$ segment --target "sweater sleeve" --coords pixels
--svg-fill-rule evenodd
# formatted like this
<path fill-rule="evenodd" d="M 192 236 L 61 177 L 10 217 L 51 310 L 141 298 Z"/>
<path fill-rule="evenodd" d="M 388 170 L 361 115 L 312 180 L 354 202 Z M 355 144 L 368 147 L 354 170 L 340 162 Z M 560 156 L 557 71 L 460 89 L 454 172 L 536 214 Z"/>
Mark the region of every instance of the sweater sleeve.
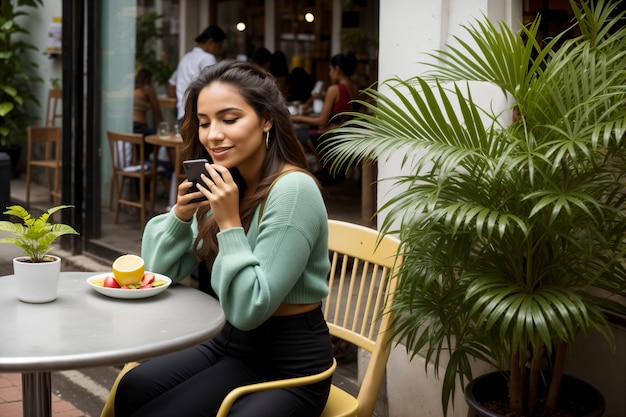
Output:
<path fill-rule="evenodd" d="M 226 316 L 230 323 L 242 330 L 249 330 L 257 327 L 269 318 L 276 310 L 303 275 L 310 260 L 312 248 L 317 245 L 318 240 L 327 239 L 324 233 L 327 217 L 324 203 L 315 183 L 305 174 L 289 174 L 275 185 L 270 192 L 258 229 L 258 235 L 251 237 L 254 233 L 245 234 L 243 228 L 232 228 L 218 233 L 219 252 L 212 270 L 212 285 L 218 295 Z M 322 285 L 325 285 L 325 275 L 321 275 Z"/>
<path fill-rule="evenodd" d="M 190 274 L 198 263 L 193 253 L 193 245 L 197 231 L 195 216 L 193 221 L 186 222 L 180 221 L 172 211 L 153 217 L 147 224 L 143 233 L 141 255 L 144 260 L 146 271 L 156 272 L 170 277 L 174 283 L 178 282 Z"/>

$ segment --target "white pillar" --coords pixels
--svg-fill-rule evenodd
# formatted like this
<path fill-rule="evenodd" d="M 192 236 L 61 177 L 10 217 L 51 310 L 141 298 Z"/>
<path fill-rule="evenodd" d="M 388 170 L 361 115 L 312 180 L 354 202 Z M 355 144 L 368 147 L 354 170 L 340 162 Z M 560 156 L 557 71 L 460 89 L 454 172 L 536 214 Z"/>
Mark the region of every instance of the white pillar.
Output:
<path fill-rule="evenodd" d="M 395 77 L 406 79 L 419 74 L 425 70 L 424 63 L 432 59 L 424 54 L 443 47 L 453 41 L 453 37 L 464 33 L 460 25 L 469 23 L 484 15 L 495 22 L 502 20 L 516 28 L 522 20 L 522 0 L 380 0 L 379 71 L 379 82 Z M 436 379 L 432 365 L 428 365 L 426 372 L 424 357 L 417 356 L 410 363 L 404 346 L 399 346 L 392 351 L 387 368 L 387 388 L 390 417 L 437 416 L 443 415 L 441 401 L 441 382 Z M 400 151 L 397 158 L 392 158 L 388 163 L 380 163 L 378 169 L 379 177 L 390 177 L 400 174 L 399 167 L 403 155 Z M 463 396 L 463 387 L 457 387 L 454 406 L 448 410 L 448 417 L 465 417 L 468 411 Z M 380 183 L 377 191 L 379 208 L 389 197 L 389 188 L 387 183 Z M 378 219 L 379 227 L 383 217 L 379 215 Z M 381 85 L 380 90 L 385 93 L 385 87 Z M 444 369 L 439 374 L 443 376 Z"/>
<path fill-rule="evenodd" d="M 266 0 L 264 8 L 265 13 L 264 36 L 265 41 L 264 46 L 271 51 L 274 51 L 276 48 L 276 37 L 275 33 L 276 19 L 275 0 Z"/>

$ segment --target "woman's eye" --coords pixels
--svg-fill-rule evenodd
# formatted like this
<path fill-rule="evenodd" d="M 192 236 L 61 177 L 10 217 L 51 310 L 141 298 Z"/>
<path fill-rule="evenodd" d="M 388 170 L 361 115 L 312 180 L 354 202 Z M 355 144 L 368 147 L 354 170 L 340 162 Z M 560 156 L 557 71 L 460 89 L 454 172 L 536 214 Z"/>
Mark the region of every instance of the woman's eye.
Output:
<path fill-rule="evenodd" d="M 210 125 L 210 123 L 206 122 L 208 123 L 202 123 L 198 126 L 201 128 L 208 128 Z"/>
<path fill-rule="evenodd" d="M 235 118 L 231 119 L 224 119 L 223 122 L 227 124 L 232 124 L 236 122 L 238 120 Z"/>

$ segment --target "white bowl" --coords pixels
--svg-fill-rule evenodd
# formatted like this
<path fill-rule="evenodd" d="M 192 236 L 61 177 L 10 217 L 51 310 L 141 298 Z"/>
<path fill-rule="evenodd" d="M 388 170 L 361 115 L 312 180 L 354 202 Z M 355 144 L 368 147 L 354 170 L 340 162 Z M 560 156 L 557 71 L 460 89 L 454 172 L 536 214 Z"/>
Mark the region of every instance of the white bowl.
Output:
<path fill-rule="evenodd" d="M 156 287 L 143 289 L 125 289 L 104 287 L 93 282 L 100 280 L 109 276 L 113 276 L 113 272 L 109 272 L 92 276 L 87 279 L 88 284 L 99 293 L 109 297 L 123 299 L 136 299 L 152 297 L 164 291 L 171 285 L 172 281 L 169 277 L 156 273 L 155 273 L 155 280 L 161 279 L 167 282 L 164 285 Z"/>

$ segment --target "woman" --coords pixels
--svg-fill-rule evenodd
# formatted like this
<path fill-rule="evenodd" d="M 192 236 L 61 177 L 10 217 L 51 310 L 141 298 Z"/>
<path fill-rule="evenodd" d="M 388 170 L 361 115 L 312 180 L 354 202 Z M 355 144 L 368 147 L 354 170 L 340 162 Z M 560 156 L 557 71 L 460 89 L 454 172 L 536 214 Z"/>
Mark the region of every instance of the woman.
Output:
<path fill-rule="evenodd" d="M 163 120 L 161 111 L 153 84 L 153 75 L 150 70 L 143 68 L 138 71 L 135 76 L 135 80 L 133 98 L 133 133 L 139 133 L 145 136 L 155 134 L 157 129 L 149 127 L 148 120 L 148 112 L 152 110 L 152 116 L 156 126 Z"/>
<path fill-rule="evenodd" d="M 157 130 L 149 126 L 148 121 L 148 112 L 151 111 L 154 122 L 157 126 L 163 119 L 161 110 L 153 83 L 153 73 L 147 69 L 143 68 L 138 70 L 135 76 L 135 80 L 133 100 L 133 133 L 140 134 L 147 136 L 156 134 Z M 172 159 L 169 155 L 160 153 L 156 156 L 158 166 L 161 167 L 164 177 L 169 179 L 173 171 Z M 153 161 L 154 156 L 150 156 L 153 152 L 154 146 L 145 142 L 144 146 L 146 157 Z M 165 147 L 159 148 L 165 152 Z"/>
<path fill-rule="evenodd" d="M 188 192 L 193 183 L 185 180 L 178 188 L 177 203 L 170 212 L 153 218 L 145 228 L 142 251 L 147 268 L 179 280 L 190 273 L 200 259 L 212 270 L 211 284 L 219 299 L 227 320 L 225 327 L 215 339 L 190 349 L 151 360 L 135 368 L 123 377 L 118 388 L 115 404 L 115 416 L 210 416 L 215 414 L 226 394 L 235 387 L 262 381 L 313 374 L 328 368 L 332 362 L 332 348 L 327 326 L 321 311 L 321 301 L 328 293 L 326 279 L 329 271 L 327 213 L 318 185 L 306 169 L 305 155 L 295 136 L 286 104 L 273 77 L 255 64 L 226 60 L 203 70 L 186 92 L 185 111 L 181 132 L 185 142 L 183 151 L 186 158 L 208 158 L 207 172 L 196 192 Z M 249 395 L 235 403 L 230 416 L 320 416 L 331 388 L 329 381 L 292 389 L 266 391 Z M 203 196 L 208 200 L 194 203 L 190 201 Z"/>
<path fill-rule="evenodd" d="M 350 79 L 355 71 L 358 63 L 355 54 L 350 53 L 334 55 L 331 59 L 329 67 L 329 75 L 332 84 L 327 88 L 321 112 L 315 116 L 302 115 L 298 114 L 292 116 L 292 122 L 306 125 L 297 128 L 296 134 L 303 147 L 310 149 L 316 159 L 317 165 L 316 176 L 322 184 L 329 184 L 341 179 L 342 175 L 336 176 L 329 173 L 320 156 L 317 149 L 319 140 L 322 134 L 328 130 L 339 125 L 344 121 L 335 117 L 340 113 L 354 110 L 351 101 L 358 95 L 358 86 Z M 310 98 L 317 98 L 315 94 Z"/>
<path fill-rule="evenodd" d="M 326 92 L 322 109 L 319 115 L 315 116 L 299 115 L 292 115 L 292 122 L 308 124 L 315 128 L 319 132 L 330 127 L 329 123 L 331 122 L 334 116 L 340 113 L 352 110 L 352 106 L 351 101 L 358 95 L 358 86 L 350 79 L 357 67 L 357 60 L 355 55 L 351 52 L 344 54 L 338 54 L 332 57 L 329 66 L 329 74 L 332 85 L 329 86 Z"/>

